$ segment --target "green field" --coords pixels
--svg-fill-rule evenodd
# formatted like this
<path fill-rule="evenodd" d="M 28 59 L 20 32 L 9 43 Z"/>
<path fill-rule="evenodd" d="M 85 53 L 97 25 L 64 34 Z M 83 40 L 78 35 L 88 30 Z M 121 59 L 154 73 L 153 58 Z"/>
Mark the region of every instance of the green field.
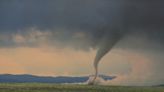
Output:
<path fill-rule="evenodd" d="M 0 92 L 164 92 L 164 87 L 131 87 L 115 86 L 93 86 L 83 85 L 79 85 L 71 84 L 73 85 L 65 84 L 66 85 L 62 84 L 61 85 L 59 84 L 47 84 L 31 83 L 3 83 L 1 84 L 0 85 Z"/>

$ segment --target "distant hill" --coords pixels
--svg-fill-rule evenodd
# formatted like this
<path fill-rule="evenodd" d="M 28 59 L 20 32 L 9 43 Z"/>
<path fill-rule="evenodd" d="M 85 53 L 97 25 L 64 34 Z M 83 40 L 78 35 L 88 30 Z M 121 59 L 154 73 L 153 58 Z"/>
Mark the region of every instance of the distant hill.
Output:
<path fill-rule="evenodd" d="M 73 77 L 63 76 L 53 77 L 49 77 L 37 76 L 25 74 L 21 75 L 4 74 L 3 74 L 0 74 L 0 83 L 30 83 L 34 82 L 41 83 L 81 83 L 86 82 L 89 78 L 89 76 Z M 100 77 L 101 77 L 105 80 L 111 80 L 115 78 L 115 76 L 110 76 L 100 75 Z"/>
<path fill-rule="evenodd" d="M 155 87 L 164 87 L 164 84 L 159 84 L 161 85 L 155 85 Z"/>

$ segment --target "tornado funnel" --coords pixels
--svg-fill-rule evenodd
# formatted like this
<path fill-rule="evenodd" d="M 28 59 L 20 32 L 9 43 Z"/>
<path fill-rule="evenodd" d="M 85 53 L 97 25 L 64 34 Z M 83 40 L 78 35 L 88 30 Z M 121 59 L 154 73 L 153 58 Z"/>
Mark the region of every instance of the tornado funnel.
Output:
<path fill-rule="evenodd" d="M 111 32 L 109 33 L 111 34 L 108 33 L 104 35 L 99 44 L 99 47 L 95 58 L 94 61 L 93 65 L 94 67 L 95 72 L 93 80 L 88 84 L 93 85 L 95 84 L 95 81 L 98 75 L 98 65 L 101 60 L 103 57 L 104 56 L 113 48 L 118 41 L 122 38 L 121 34 L 117 31 L 113 32 L 115 31 Z"/>

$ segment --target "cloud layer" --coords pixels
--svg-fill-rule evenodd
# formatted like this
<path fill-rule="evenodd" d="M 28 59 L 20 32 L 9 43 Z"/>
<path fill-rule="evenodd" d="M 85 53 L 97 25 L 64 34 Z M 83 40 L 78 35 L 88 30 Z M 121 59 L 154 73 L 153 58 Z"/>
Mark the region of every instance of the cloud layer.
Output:
<path fill-rule="evenodd" d="M 15 49 L 25 47 L 29 48 L 46 47 L 56 47 L 60 49 L 68 48 L 76 51 L 80 50 L 85 51 L 91 51 L 91 49 L 102 50 L 107 46 L 114 46 L 114 49 L 118 49 L 127 50 L 133 51 L 133 53 L 144 53 L 143 56 L 147 55 L 152 58 L 149 62 L 153 62 L 153 65 L 150 70 L 153 72 L 153 75 L 149 78 L 153 80 L 158 75 L 158 82 L 160 79 L 163 83 L 163 72 L 158 72 L 163 69 L 163 61 L 164 35 L 164 11 L 164 0 L 151 0 L 148 2 L 145 0 L 140 1 L 136 0 L 131 1 L 127 0 L 64 0 L 47 0 L 49 1 L 42 0 L 38 1 L 30 0 L 16 0 L 12 1 L 6 0 L 2 0 L 0 3 L 0 13 L 1 11 L 0 20 L 0 49 Z M 132 73 L 133 76 L 139 74 Z M 155 82 L 160 83 L 155 81 Z"/>
<path fill-rule="evenodd" d="M 1 11 L 0 20 L 0 32 L 7 35 L 19 33 L 26 34 L 30 29 L 34 28 L 41 31 L 46 32 L 50 32 L 52 35 L 51 41 L 56 40 L 63 43 L 67 43 L 68 46 L 73 44 L 78 45 L 78 41 L 81 41 L 87 45 L 82 47 L 86 48 L 95 47 L 99 44 L 101 40 L 105 35 L 110 36 L 116 34 L 126 35 L 136 34 L 139 38 L 140 34 L 145 34 L 146 37 L 151 40 L 154 39 L 161 42 L 164 36 L 163 29 L 163 23 L 164 17 L 163 9 L 164 9 L 163 5 L 162 0 L 154 1 L 147 2 L 146 0 L 141 1 L 115 0 L 117 1 L 111 0 L 109 1 L 105 0 L 99 1 L 101 0 L 89 0 L 91 1 L 86 0 L 80 1 L 82 0 L 73 0 L 69 1 L 65 0 L 57 0 L 51 1 L 53 0 L 46 1 L 42 0 L 39 2 L 31 0 L 27 1 L 24 0 L 22 1 L 17 0 L 13 1 L 6 1 L 1 1 L 0 13 Z M 14 42 L 9 42 L 5 44 L 11 45 Z M 80 36 L 77 34 L 83 34 Z"/>

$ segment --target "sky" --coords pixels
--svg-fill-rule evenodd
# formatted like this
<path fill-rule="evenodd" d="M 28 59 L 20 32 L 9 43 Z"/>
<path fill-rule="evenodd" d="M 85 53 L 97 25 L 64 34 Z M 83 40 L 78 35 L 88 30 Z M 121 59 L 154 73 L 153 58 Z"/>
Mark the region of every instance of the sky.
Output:
<path fill-rule="evenodd" d="M 93 63 L 96 58 L 94 57 L 100 57 L 99 68 L 99 74 L 118 76 L 115 80 L 109 82 L 109 84 L 139 85 L 151 85 L 164 83 L 163 61 L 164 49 L 164 30 L 164 15 L 163 8 L 164 10 L 163 0 L 157 0 L 155 1 L 151 0 L 148 2 L 145 0 L 139 1 L 135 0 L 131 1 L 127 0 L 46 0 L 35 1 L 31 0 L 1 0 L 0 3 L 0 53 L 0 74 L 10 73 L 11 74 L 29 74 L 45 76 L 82 76 L 94 74 L 94 70 Z"/>

